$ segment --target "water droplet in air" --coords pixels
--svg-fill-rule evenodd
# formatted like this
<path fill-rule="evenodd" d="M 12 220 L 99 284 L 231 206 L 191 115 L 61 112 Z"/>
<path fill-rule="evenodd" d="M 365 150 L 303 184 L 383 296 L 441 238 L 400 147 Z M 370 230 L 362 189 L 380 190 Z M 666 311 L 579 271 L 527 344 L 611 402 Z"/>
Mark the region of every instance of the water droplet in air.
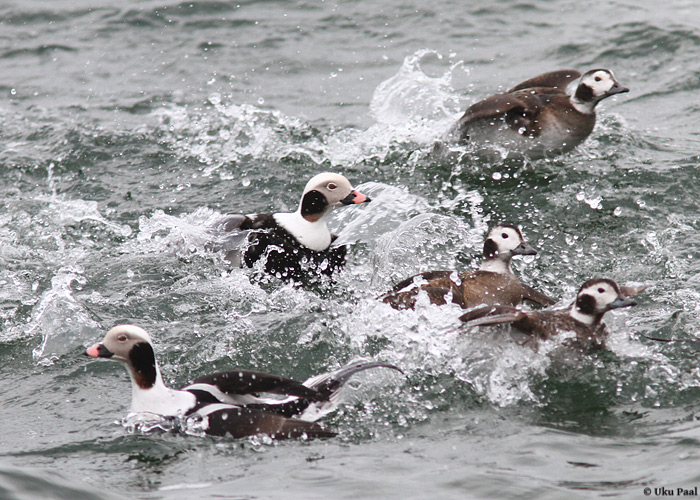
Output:
<path fill-rule="evenodd" d="M 493 180 L 501 180 L 502 178 L 502 174 L 499 172 L 494 172 L 492 175 Z"/>
<path fill-rule="evenodd" d="M 245 177 L 241 180 L 241 184 L 245 187 L 246 187 L 250 186 L 251 182 L 247 177 Z"/>

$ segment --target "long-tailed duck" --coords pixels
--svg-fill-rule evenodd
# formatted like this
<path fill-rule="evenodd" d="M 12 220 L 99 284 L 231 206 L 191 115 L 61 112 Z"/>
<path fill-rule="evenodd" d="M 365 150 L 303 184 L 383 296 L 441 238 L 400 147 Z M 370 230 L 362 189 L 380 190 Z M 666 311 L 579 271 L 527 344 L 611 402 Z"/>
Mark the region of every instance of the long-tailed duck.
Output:
<path fill-rule="evenodd" d="M 469 107 L 450 132 L 450 137 L 466 143 L 470 142 L 480 145 L 497 145 L 533 157 L 549 156 L 568 152 L 585 140 L 593 130 L 596 120 L 595 107 L 602 99 L 630 90 L 618 83 L 610 69 L 596 69 L 589 71 L 582 76 L 574 94 L 569 96 L 566 92 L 566 86 L 581 75 L 578 71 L 569 69 L 549 72 L 523 82 L 503 93 L 491 96 Z"/>
<path fill-rule="evenodd" d="M 321 173 L 309 180 L 303 192 L 297 212 L 248 215 L 240 214 L 229 214 L 217 223 L 214 230 L 225 235 L 226 242 L 221 247 L 229 252 L 228 259 L 240 265 L 240 259 L 249 267 L 263 257 L 265 271 L 280 278 L 303 282 L 313 280 L 319 273 L 330 276 L 345 264 L 346 246 L 331 247 L 337 236 L 330 233 L 327 225 L 328 217 L 335 206 L 366 203 L 371 201 L 369 197 L 354 189 L 348 180 L 341 175 L 332 173 Z"/>
<path fill-rule="evenodd" d="M 158 418 L 176 418 L 185 421 L 194 419 L 205 433 L 217 436 L 229 435 L 238 438 L 259 434 L 266 434 L 274 438 L 317 437 L 328 437 L 336 435 L 314 422 L 334 410 L 340 402 L 340 389 L 353 375 L 368 369 L 381 367 L 402 371 L 393 365 L 379 362 L 357 362 L 330 373 L 315 376 L 302 383 L 271 374 L 245 370 L 223 372 L 201 377 L 179 390 L 169 388 L 164 384 L 149 335 L 142 328 L 132 325 L 120 325 L 109 330 L 101 342 L 87 349 L 84 354 L 91 357 L 112 359 L 125 363 L 130 374 L 132 383 L 131 412 L 152 415 Z M 263 397 L 262 393 L 274 395 L 278 398 Z"/>
<path fill-rule="evenodd" d="M 602 318 L 610 310 L 637 305 L 631 297 L 647 287 L 620 287 L 611 279 L 593 279 L 584 283 L 578 292 L 575 302 L 567 309 L 553 309 L 538 311 L 525 311 L 509 306 L 478 307 L 459 317 L 469 327 L 503 324 L 510 324 L 518 331 L 527 335 L 525 343 L 536 345 L 538 340 L 542 340 L 566 333 L 571 333 L 576 336 L 569 343 L 584 349 L 603 347 L 608 333 Z"/>
<path fill-rule="evenodd" d="M 554 300 L 524 284 L 516 277 L 511 268 L 511 260 L 514 255 L 536 255 L 536 250 L 525 241 L 521 232 L 516 226 L 504 224 L 495 226 L 490 229 L 485 240 L 483 250 L 483 259 L 479 270 L 459 273 L 455 271 L 429 271 L 407 278 L 396 285 L 382 300 L 398 309 L 414 308 L 419 291 L 426 291 L 432 304 L 444 305 L 451 294 L 451 301 L 465 308 L 469 308 L 484 304 L 489 305 L 501 304 L 515 306 L 526 300 L 545 306 L 555 304 Z"/>

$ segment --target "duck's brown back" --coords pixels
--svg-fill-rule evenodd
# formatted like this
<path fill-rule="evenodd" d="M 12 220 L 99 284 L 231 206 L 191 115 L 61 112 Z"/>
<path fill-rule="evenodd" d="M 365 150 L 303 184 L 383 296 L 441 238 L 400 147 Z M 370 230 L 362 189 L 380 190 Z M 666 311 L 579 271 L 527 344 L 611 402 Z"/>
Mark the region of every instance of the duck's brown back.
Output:
<path fill-rule="evenodd" d="M 485 271 L 474 271 L 458 274 L 452 271 L 432 271 L 417 275 L 401 282 L 388 294 L 381 299 L 398 309 L 414 309 L 418 292 L 423 291 L 428 294 L 431 304 L 442 305 L 446 304 L 450 293 L 452 294 L 452 302 L 458 304 L 464 308 L 470 308 L 481 304 L 492 305 L 517 305 L 521 303 L 524 297 L 523 285 L 515 276 Z M 405 289 L 417 281 L 421 284 Z"/>

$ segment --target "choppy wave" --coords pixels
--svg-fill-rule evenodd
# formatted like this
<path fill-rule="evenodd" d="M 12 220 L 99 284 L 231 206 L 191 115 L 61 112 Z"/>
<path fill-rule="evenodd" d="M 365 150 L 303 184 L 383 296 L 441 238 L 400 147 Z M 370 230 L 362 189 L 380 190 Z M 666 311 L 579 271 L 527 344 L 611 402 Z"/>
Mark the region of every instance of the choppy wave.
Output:
<path fill-rule="evenodd" d="M 20 468 L 7 465 L 0 465 L 0 493 L 4 498 L 22 500 L 34 499 L 38 496 L 60 500 L 117 500 L 123 497 L 107 492 L 100 488 L 95 488 L 87 484 L 83 484 L 74 477 L 66 477 L 54 471 L 47 469 Z"/>
<path fill-rule="evenodd" d="M 452 481 L 444 490 L 461 499 L 466 488 L 528 498 L 546 489 L 630 494 L 644 483 L 684 479 L 685 467 L 659 465 L 649 476 L 616 466 L 628 460 L 639 470 L 674 454 L 692 466 L 700 379 L 697 363 L 699 306 L 696 215 L 698 35 L 688 20 L 698 7 L 685 1 L 653 19 L 641 19 L 661 7 L 613 4 L 592 8 L 504 3 L 507 8 L 431 5 L 378 11 L 369 4 L 309 5 L 165 1 L 105 8 L 5 7 L 2 20 L 9 33 L 0 49 L 7 76 L 2 84 L 0 174 L 5 205 L 0 213 L 0 350 L 5 383 L 2 394 L 7 452 L 20 463 L 74 470 L 136 495 L 186 498 L 193 490 L 205 497 L 227 495 L 270 474 L 318 470 L 319 481 L 364 474 L 369 459 L 384 472 L 366 475 L 371 487 L 398 470 L 394 486 L 412 478 Z M 368 391 L 327 420 L 341 435 L 331 442 L 277 444 L 261 439 L 235 443 L 113 425 L 128 408 L 129 382 L 122 366 L 82 358 L 79 353 L 116 322 L 140 323 L 151 331 L 169 384 L 184 383 L 205 372 L 240 366 L 301 378 L 359 357 L 388 360 L 404 368 L 408 379 L 379 377 L 357 387 Z M 427 268 L 468 269 L 476 266 L 486 226 L 501 221 L 518 223 L 539 251 L 538 258 L 513 264 L 523 280 L 568 303 L 582 281 L 597 275 L 652 285 L 634 308 L 606 316 L 611 332 L 606 352 L 573 354 L 554 340 L 535 350 L 517 344 L 501 329 L 463 330 L 457 306 L 433 307 L 422 296 L 416 311 L 396 311 L 376 299 L 397 281 Z M 475 159 L 468 148 L 435 144 L 466 105 L 537 71 L 593 65 L 611 67 L 632 92 L 602 105 L 594 134 L 571 154 L 538 162 Z M 347 269 L 313 291 L 262 276 L 253 269 L 230 268 L 207 244 L 205 226 L 225 212 L 293 211 L 305 181 L 320 170 L 344 171 L 374 202 L 335 211 L 332 227 L 350 247 Z M 71 498 L 106 496 L 30 470 L 6 469 L 2 483 L 19 496 L 35 485 Z M 324 84 L 318 101 L 300 98 L 294 103 L 324 102 L 309 120 L 270 103 L 269 93 L 291 101 L 315 89 L 286 89 L 301 73 Z M 366 96 L 359 95 L 356 120 L 332 115 L 341 80 L 372 82 Z M 299 23 L 280 33 L 270 27 L 285 26 L 284 10 Z M 330 56 L 318 55 L 319 40 L 328 43 Z M 306 498 L 313 479 L 298 481 Z M 517 10 L 517 26 L 501 14 Z M 528 53 L 512 53 L 515 38 Z M 615 480 L 600 482 L 600 469 Z"/>

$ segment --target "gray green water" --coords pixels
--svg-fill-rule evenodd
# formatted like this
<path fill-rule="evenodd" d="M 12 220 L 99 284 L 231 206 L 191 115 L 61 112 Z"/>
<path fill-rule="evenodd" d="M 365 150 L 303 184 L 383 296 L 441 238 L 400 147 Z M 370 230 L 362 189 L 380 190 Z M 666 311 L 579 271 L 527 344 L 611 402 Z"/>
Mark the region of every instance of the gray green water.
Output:
<path fill-rule="evenodd" d="M 700 291 L 698 258 L 700 7 L 695 1 L 650 2 L 595 1 L 393 2 L 46 1 L 21 0 L 0 5 L 0 489 L 1 499 L 426 498 L 644 498 L 644 488 L 700 488 L 700 372 L 697 343 L 653 343 L 642 336 L 697 339 Z M 130 387 L 123 366 L 87 360 L 79 354 L 118 321 L 139 323 L 153 334 L 167 381 L 177 385 L 204 373 L 233 366 L 261 369 L 300 379 L 362 356 L 399 363 L 408 378 L 375 373 L 355 383 L 350 403 L 327 421 L 341 434 L 327 441 L 270 443 L 257 439 L 237 441 L 164 434 L 132 434 L 119 423 L 129 405 Z M 524 280 L 567 302 L 584 280 L 597 275 L 650 286 L 637 307 L 611 314 L 609 352 L 571 357 L 524 349 L 491 333 L 468 336 L 457 329 L 458 309 L 427 307 L 397 313 L 374 299 L 392 283 L 421 269 L 474 266 L 487 224 L 503 220 L 517 222 L 540 252 L 536 260 L 515 263 Z M 526 162 L 478 161 L 456 148 L 439 157 L 431 155 L 433 143 L 468 104 L 541 72 L 564 67 L 609 67 L 631 92 L 602 103 L 595 132 L 583 146 L 559 159 Z M 333 224 L 351 246 L 348 266 L 335 285 L 307 291 L 258 277 L 250 270 L 231 270 L 201 246 L 200 225 L 210 217 L 229 211 L 258 212 L 292 210 L 307 179 L 324 169 L 343 173 L 375 200 L 366 206 L 338 210 Z"/>

